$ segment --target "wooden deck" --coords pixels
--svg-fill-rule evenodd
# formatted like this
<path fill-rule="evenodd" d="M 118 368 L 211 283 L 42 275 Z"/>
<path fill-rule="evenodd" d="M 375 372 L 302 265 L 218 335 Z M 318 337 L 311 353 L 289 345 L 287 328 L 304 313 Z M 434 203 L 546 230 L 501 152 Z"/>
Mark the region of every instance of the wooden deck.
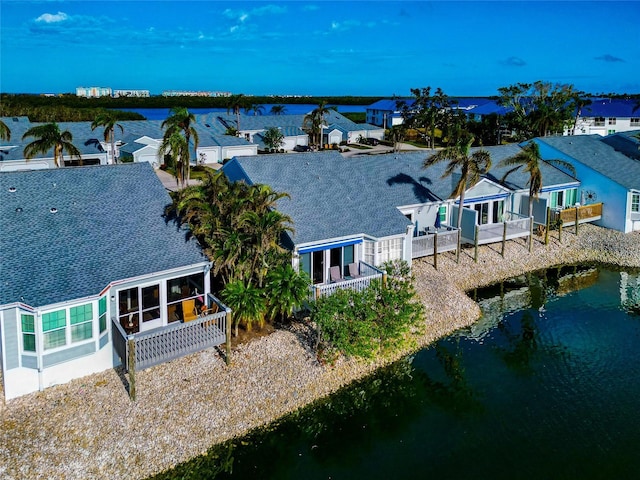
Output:
<path fill-rule="evenodd" d="M 128 372 L 130 369 L 141 370 L 162 363 L 208 348 L 220 345 L 228 341 L 228 324 L 230 311 L 218 300 L 210 294 L 207 297 L 207 307 L 217 304 L 217 312 L 212 314 L 200 317 L 188 322 L 176 322 L 164 327 L 149 331 L 128 335 L 116 319 L 112 319 L 112 335 L 114 348 Z M 134 346 L 134 357 L 130 358 L 131 341 Z"/>
<path fill-rule="evenodd" d="M 555 223 L 562 219 L 562 226 L 570 226 L 575 225 L 577 220 L 578 224 L 587 223 L 601 219 L 603 210 L 603 203 L 593 204 L 568 208 L 561 210 L 552 212 L 551 223 Z"/>

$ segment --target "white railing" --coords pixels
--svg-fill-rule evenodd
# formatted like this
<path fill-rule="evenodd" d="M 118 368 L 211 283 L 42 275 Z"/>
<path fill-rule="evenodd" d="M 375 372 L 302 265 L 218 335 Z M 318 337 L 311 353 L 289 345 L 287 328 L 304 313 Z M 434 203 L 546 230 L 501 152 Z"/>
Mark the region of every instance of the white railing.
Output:
<path fill-rule="evenodd" d="M 326 284 L 310 285 L 310 300 L 316 300 L 322 296 L 327 296 L 332 294 L 341 289 L 350 289 L 358 291 L 365 290 L 373 281 L 381 281 L 385 272 L 364 262 L 360 261 L 359 266 L 360 277 L 350 279 L 347 278 L 337 282 Z"/>
<path fill-rule="evenodd" d="M 456 250 L 458 245 L 458 229 L 451 227 L 446 227 L 436 230 L 429 230 L 425 233 L 412 238 L 412 258 L 417 258 L 425 256 L 434 255 L 436 248 L 438 253 Z"/>
<path fill-rule="evenodd" d="M 498 242 L 515 238 L 526 237 L 530 235 L 531 218 L 512 212 L 508 212 L 507 219 L 501 223 L 497 223 L 481 225 L 476 226 L 478 235 L 477 244 L 479 245 Z"/>

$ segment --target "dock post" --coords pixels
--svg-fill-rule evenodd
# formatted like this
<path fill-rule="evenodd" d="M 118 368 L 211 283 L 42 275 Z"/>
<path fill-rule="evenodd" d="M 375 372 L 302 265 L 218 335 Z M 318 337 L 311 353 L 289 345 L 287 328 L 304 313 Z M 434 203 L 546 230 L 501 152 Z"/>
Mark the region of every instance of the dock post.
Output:
<path fill-rule="evenodd" d="M 477 224 L 475 227 L 475 236 L 474 243 L 475 245 L 474 260 L 476 264 L 478 261 L 478 252 L 479 232 L 479 227 Z"/>
<path fill-rule="evenodd" d="M 534 217 L 529 217 L 530 222 L 530 226 L 529 245 L 529 252 L 532 252 L 533 246 L 533 231 L 534 221 Z"/>
<path fill-rule="evenodd" d="M 136 355 L 135 350 L 135 340 L 133 335 L 129 335 L 127 338 L 128 349 L 127 362 L 127 368 L 129 376 L 129 396 L 132 401 L 136 401 L 136 390 L 135 367 L 136 369 L 135 360 Z"/>
<path fill-rule="evenodd" d="M 437 257 L 438 253 L 437 252 L 438 234 L 437 230 L 436 230 L 434 238 L 434 267 L 437 271 Z"/>
<path fill-rule="evenodd" d="M 230 309 L 226 309 L 226 322 L 225 329 L 226 343 L 225 347 L 226 347 L 225 361 L 228 366 L 231 362 L 231 334 L 232 314 Z"/>
<path fill-rule="evenodd" d="M 550 207 L 547 207 L 546 223 L 545 238 L 545 245 L 548 245 L 549 241 L 549 237 L 550 219 L 551 211 Z"/>
<path fill-rule="evenodd" d="M 507 231 L 507 221 L 503 222 L 503 231 L 502 246 L 501 255 L 504 259 L 505 254 L 505 250 Z"/>

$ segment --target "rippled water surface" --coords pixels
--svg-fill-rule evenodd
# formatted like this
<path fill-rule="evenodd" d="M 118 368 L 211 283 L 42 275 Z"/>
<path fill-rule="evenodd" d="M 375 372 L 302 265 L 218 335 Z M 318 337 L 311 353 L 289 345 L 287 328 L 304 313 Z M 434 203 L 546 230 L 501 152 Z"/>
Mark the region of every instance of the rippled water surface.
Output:
<path fill-rule="evenodd" d="M 266 429 L 212 450 L 209 456 L 181 467 L 172 474 L 189 478 L 366 479 L 560 479 L 607 479 L 640 478 L 640 274 L 598 269 L 564 267 L 520 278 L 474 293 L 486 314 L 473 328 L 452 336 Z M 232 467 L 233 473 L 214 474 Z"/>

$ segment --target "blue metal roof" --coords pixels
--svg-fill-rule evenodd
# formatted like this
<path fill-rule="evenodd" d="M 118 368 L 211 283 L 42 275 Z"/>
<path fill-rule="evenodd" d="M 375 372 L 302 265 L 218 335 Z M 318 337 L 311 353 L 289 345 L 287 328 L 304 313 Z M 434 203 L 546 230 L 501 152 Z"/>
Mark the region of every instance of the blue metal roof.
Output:
<path fill-rule="evenodd" d="M 580 116 L 583 117 L 610 117 L 623 118 L 640 117 L 640 110 L 633 111 L 637 101 L 636 100 L 616 99 L 592 99 L 592 103 L 582 108 Z"/>
<path fill-rule="evenodd" d="M 188 240 L 185 232 L 163 218 L 164 209 L 171 199 L 150 165 L 145 163 L 84 167 L 72 167 L 44 170 L 0 173 L 0 250 L 2 257 L 0 264 L 0 305 L 19 301 L 37 307 L 98 294 L 111 282 L 200 263 L 206 260 L 195 240 Z"/>

